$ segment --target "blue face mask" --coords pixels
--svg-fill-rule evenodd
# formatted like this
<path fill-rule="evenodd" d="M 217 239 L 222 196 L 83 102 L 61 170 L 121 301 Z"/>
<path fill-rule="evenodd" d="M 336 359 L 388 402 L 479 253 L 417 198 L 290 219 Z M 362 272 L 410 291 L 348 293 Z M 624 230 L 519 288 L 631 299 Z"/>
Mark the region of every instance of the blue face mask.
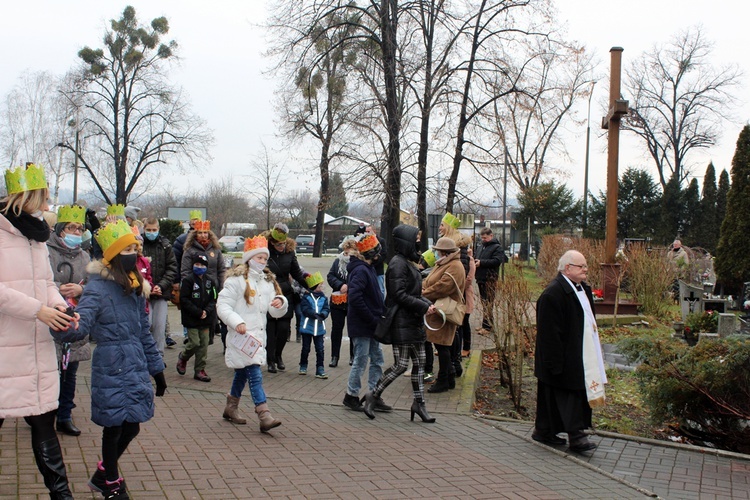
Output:
<path fill-rule="evenodd" d="M 198 276 L 200 276 L 205 274 L 207 270 L 207 268 L 205 267 L 194 266 L 193 269 L 194 274 Z"/>
<path fill-rule="evenodd" d="M 156 232 L 148 232 L 144 233 L 147 240 L 148 239 L 150 241 L 155 241 L 158 237 L 159 236 L 159 232 L 158 231 Z"/>
<path fill-rule="evenodd" d="M 66 234 L 63 239 L 66 246 L 70 248 L 74 248 L 79 247 L 82 243 L 82 236 L 71 234 Z"/>

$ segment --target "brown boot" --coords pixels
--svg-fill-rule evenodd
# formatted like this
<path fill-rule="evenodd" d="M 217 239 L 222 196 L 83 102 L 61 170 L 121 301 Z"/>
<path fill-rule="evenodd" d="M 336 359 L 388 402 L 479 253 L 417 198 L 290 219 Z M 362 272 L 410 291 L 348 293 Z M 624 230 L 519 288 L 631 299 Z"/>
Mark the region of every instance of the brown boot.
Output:
<path fill-rule="evenodd" d="M 274 419 L 270 412 L 266 403 L 264 403 L 256 406 L 255 411 L 258 416 L 260 423 L 260 432 L 267 432 L 272 429 L 281 425 L 281 421 Z"/>
<path fill-rule="evenodd" d="M 241 417 L 238 411 L 238 404 L 240 398 L 231 396 L 230 394 L 227 394 L 227 404 L 224 410 L 223 418 L 235 424 L 242 425 L 246 425 L 246 419 Z"/>

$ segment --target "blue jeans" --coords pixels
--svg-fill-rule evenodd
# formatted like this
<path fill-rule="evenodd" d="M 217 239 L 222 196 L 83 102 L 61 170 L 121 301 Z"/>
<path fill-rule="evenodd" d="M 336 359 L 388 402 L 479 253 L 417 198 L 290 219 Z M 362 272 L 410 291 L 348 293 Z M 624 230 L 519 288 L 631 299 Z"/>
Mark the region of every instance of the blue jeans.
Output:
<path fill-rule="evenodd" d="M 373 391 L 382 374 L 382 367 L 384 363 L 384 359 L 381 347 L 379 342 L 372 338 L 356 337 L 351 340 L 354 347 L 354 357 L 348 380 L 347 393 L 352 396 L 358 397 L 361 389 L 361 379 L 366 367 L 369 359 L 370 364 L 369 368 L 368 385 L 368 390 Z"/>
<path fill-rule="evenodd" d="M 79 362 L 74 362 L 69 362 L 66 372 L 60 372 L 60 382 L 59 405 L 57 413 L 57 420 L 61 422 L 72 421 L 71 411 L 75 407 L 74 400 L 76 385 L 76 378 Z M 63 381 L 63 373 L 66 375 Z"/>
<path fill-rule="evenodd" d="M 324 363 L 324 335 L 315 336 L 306 334 L 302 334 L 302 347 L 300 359 L 300 367 L 307 367 L 308 363 L 308 359 L 312 342 L 314 342 L 316 354 L 316 367 L 323 367 Z"/>
<path fill-rule="evenodd" d="M 256 406 L 261 404 L 266 403 L 266 396 L 262 384 L 262 373 L 260 365 L 254 364 L 241 369 L 235 369 L 235 373 L 230 392 L 231 396 L 240 398 L 245 385 L 249 382 L 250 393 L 254 403 Z"/>

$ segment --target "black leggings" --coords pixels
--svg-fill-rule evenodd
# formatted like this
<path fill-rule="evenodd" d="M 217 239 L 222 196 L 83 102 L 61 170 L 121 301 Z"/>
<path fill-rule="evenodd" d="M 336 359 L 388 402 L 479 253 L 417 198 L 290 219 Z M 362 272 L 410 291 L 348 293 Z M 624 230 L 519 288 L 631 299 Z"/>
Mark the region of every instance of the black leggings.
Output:
<path fill-rule="evenodd" d="M 277 363 L 281 356 L 291 330 L 291 318 L 287 318 L 273 319 L 269 317 L 267 320 L 267 363 Z"/>
<path fill-rule="evenodd" d="M 452 346 L 446 346 L 435 344 L 438 354 L 439 363 L 438 378 L 442 378 L 447 377 L 451 373 L 455 373 L 451 357 Z"/>
<path fill-rule="evenodd" d="M 102 444 L 102 465 L 105 470 L 105 474 L 107 481 L 113 482 L 119 479 L 118 462 L 119 457 L 124 453 L 130 443 L 138 434 L 140 430 L 140 423 L 124 422 L 121 426 L 103 427 Z"/>
<path fill-rule="evenodd" d="M 29 416 L 23 417 L 26 422 L 31 428 L 32 447 L 35 448 L 45 441 L 52 439 L 57 439 L 57 436 L 54 427 L 56 416 L 56 410 L 51 411 L 41 415 Z M 5 419 L 0 419 L 0 429 L 2 426 Z"/>

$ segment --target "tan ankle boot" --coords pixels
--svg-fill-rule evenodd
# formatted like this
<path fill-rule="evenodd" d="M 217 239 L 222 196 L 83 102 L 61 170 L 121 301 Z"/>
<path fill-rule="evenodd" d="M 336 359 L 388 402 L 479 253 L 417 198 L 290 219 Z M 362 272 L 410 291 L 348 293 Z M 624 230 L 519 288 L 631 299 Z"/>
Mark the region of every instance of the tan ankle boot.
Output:
<path fill-rule="evenodd" d="M 231 396 L 230 394 L 227 394 L 227 404 L 224 410 L 223 418 L 235 424 L 242 425 L 246 424 L 246 419 L 241 417 L 238 411 L 238 404 L 240 398 Z"/>
<path fill-rule="evenodd" d="M 261 432 L 267 432 L 272 429 L 281 425 L 281 421 L 274 419 L 270 412 L 266 403 L 264 403 L 256 406 L 255 411 L 258 416 L 260 423 L 260 428 Z"/>

